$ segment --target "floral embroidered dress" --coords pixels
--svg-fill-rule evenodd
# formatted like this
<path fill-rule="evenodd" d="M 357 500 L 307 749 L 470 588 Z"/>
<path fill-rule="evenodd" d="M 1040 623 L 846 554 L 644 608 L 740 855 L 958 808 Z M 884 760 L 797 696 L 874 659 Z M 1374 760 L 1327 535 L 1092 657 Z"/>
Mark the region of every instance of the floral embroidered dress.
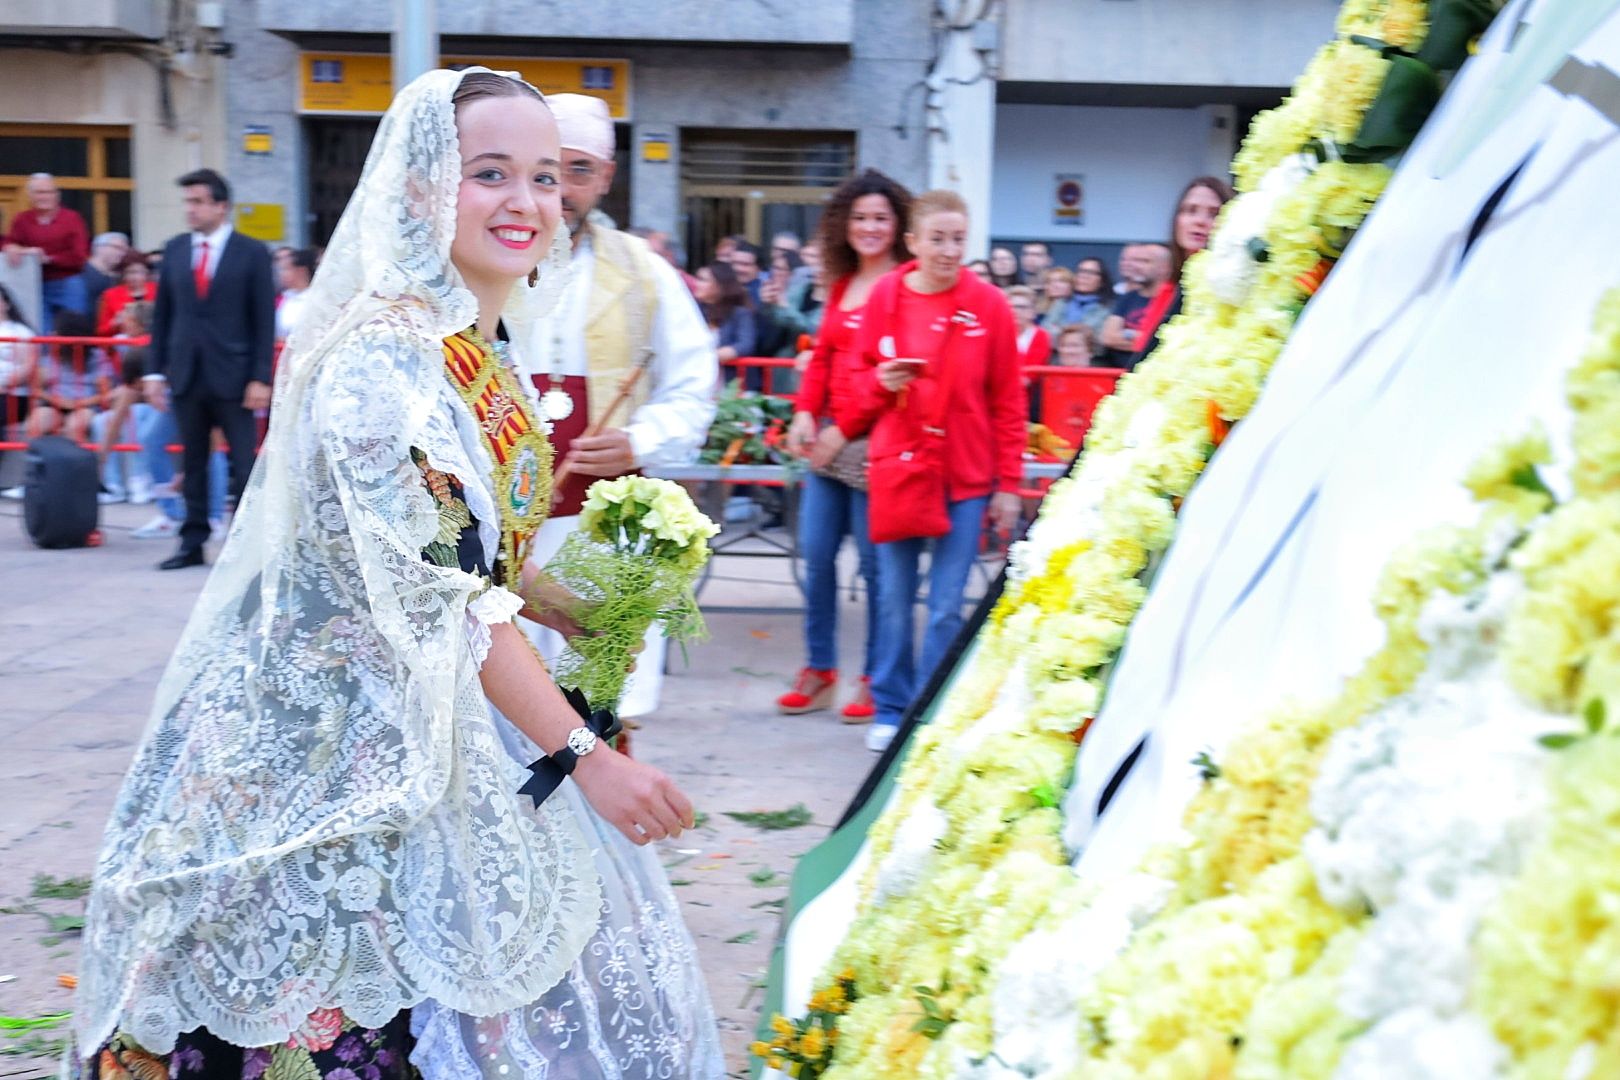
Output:
<path fill-rule="evenodd" d="M 114 806 L 88 904 L 70 1069 L 101 1076 L 385 1080 L 419 1070 L 426 1078 L 708 1078 L 723 1075 L 711 1008 L 678 907 L 652 851 L 632 846 L 568 784 L 538 809 L 516 793 L 528 775 L 511 755 L 478 679 L 493 625 L 513 618 L 523 603 L 507 585 L 548 505 L 550 450 L 523 388 L 491 347 L 469 332 L 478 308 L 450 260 L 460 168 L 451 98 L 463 73 L 439 70 L 416 80 L 391 105 L 278 371 L 271 428 L 232 529 L 157 691 L 150 723 Z M 553 304 L 567 276 L 568 242 L 560 229 L 536 282 L 517 284 L 501 315 L 517 339 Z"/>

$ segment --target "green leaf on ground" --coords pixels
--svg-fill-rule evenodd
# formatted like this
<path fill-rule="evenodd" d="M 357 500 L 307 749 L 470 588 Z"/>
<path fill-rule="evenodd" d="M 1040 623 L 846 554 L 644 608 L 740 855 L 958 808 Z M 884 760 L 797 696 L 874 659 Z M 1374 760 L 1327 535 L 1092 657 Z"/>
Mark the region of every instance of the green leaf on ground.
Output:
<path fill-rule="evenodd" d="M 710 819 L 710 815 L 704 811 L 695 811 L 693 829 L 701 829 L 708 826 Z"/>
<path fill-rule="evenodd" d="M 776 883 L 778 875 L 774 870 L 768 867 L 763 867 L 749 874 L 749 881 L 760 887 L 766 887 Z"/>
<path fill-rule="evenodd" d="M 45 1030 L 56 1027 L 71 1018 L 71 1013 L 64 1012 L 33 1017 L 0 1016 L 0 1032 L 17 1032 L 35 1030 Z"/>
<path fill-rule="evenodd" d="M 672 879 L 669 884 L 673 887 L 687 886 L 695 884 L 695 881 L 691 879 L 681 879 Z"/>
<path fill-rule="evenodd" d="M 48 931 L 53 934 L 62 934 L 82 931 L 85 926 L 85 918 L 81 915 L 55 915 L 45 914 L 48 924 Z"/>
<path fill-rule="evenodd" d="M 759 933 L 755 930 L 749 930 L 726 939 L 726 944 L 746 944 L 751 943 L 757 939 Z"/>
<path fill-rule="evenodd" d="M 811 812 L 802 802 L 784 810 L 771 811 L 725 812 L 726 816 L 741 823 L 766 831 L 776 831 L 797 828 L 809 824 L 814 820 Z"/>
<path fill-rule="evenodd" d="M 785 904 L 785 898 L 780 897 L 763 900 L 751 905 L 752 909 L 771 908 L 781 909 Z"/>
<path fill-rule="evenodd" d="M 58 880 L 48 874 L 39 874 L 34 877 L 32 896 L 41 899 L 78 899 L 87 895 L 91 887 L 91 880 L 87 877 L 75 877 Z"/>

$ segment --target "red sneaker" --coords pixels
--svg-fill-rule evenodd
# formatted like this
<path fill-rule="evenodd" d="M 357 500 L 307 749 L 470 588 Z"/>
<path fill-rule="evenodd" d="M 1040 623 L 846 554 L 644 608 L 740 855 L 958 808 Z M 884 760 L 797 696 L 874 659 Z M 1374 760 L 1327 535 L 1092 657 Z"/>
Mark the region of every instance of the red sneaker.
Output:
<path fill-rule="evenodd" d="M 875 714 L 875 705 L 872 697 L 870 676 L 863 676 L 858 682 L 856 695 L 842 710 L 843 723 L 852 725 L 868 723 Z"/>
<path fill-rule="evenodd" d="M 799 673 L 792 690 L 778 698 L 776 703 L 778 712 L 789 715 L 797 715 L 829 708 L 832 704 L 837 682 L 837 673 L 835 669 L 815 669 L 806 667 Z"/>

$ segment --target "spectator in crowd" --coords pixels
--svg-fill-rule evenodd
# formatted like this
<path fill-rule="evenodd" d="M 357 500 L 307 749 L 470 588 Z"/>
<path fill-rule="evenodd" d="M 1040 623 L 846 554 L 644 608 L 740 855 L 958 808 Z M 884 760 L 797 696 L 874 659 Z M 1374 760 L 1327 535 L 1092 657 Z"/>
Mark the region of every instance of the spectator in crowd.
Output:
<path fill-rule="evenodd" d="M 1047 364 L 1052 351 L 1052 341 L 1047 331 L 1036 323 L 1036 294 L 1034 289 L 1027 285 L 1017 285 L 1006 289 L 1007 300 L 1013 316 L 1016 335 L 1018 361 L 1021 367 Z"/>
<path fill-rule="evenodd" d="M 1074 276 L 1066 267 L 1054 266 L 1047 269 L 1042 276 L 1041 300 L 1038 304 L 1037 322 L 1053 334 L 1065 324 L 1068 301 L 1072 297 Z"/>
<path fill-rule="evenodd" d="M 967 264 L 966 269 L 981 281 L 987 284 L 993 284 L 991 271 L 989 262 L 984 259 L 976 259 Z"/>
<path fill-rule="evenodd" d="M 1181 311 L 1181 273 L 1187 259 L 1206 248 L 1216 219 L 1222 207 L 1234 195 L 1224 180 L 1204 175 L 1189 182 L 1179 197 L 1172 215 L 1172 238 L 1170 248 L 1170 273 L 1160 285 L 1142 319 L 1140 344 L 1131 366 L 1147 356 L 1158 345 L 1158 331 L 1163 324 Z"/>
<path fill-rule="evenodd" d="M 851 437 L 871 432 L 870 510 L 878 559 L 880 643 L 872 683 L 876 714 L 866 742 L 873 751 L 887 749 L 920 682 L 942 660 L 961 625 L 963 592 L 978 548 L 987 509 L 994 527 L 1009 533 L 1019 520 L 1023 451 L 1027 441 L 1027 397 L 1017 364 L 1014 322 L 1005 297 L 962 269 L 969 224 L 966 204 L 955 192 L 931 191 L 913 200 L 906 241 L 914 259 L 882 278 L 873 289 L 860 332 L 861 348 L 869 366 L 852 409 L 836 417 L 840 430 Z M 921 666 L 916 663 L 913 619 L 921 555 L 934 535 Z M 938 477 L 940 505 L 925 505 L 915 500 L 933 496 L 924 477 Z M 935 516 L 947 527 L 943 536 L 931 532 Z M 907 471 L 920 455 L 922 468 L 938 471 Z"/>
<path fill-rule="evenodd" d="M 35 363 L 30 393 L 32 404 L 25 430 L 29 439 L 51 434 L 62 434 L 80 443 L 90 441 L 94 411 L 109 404 L 114 379 L 111 363 L 103 350 L 76 344 L 57 344 L 41 351 Z M 89 317 L 78 311 L 59 311 L 53 334 L 60 337 L 85 338 L 94 336 L 94 326 Z"/>
<path fill-rule="evenodd" d="M 716 245 L 714 257 L 714 261 L 730 263 L 733 252 L 739 243 L 747 243 L 747 238 L 739 235 L 729 235 L 721 238 Z"/>
<path fill-rule="evenodd" d="M 1118 275 L 1113 284 L 1113 292 L 1116 297 L 1124 295 L 1133 290 L 1131 283 L 1139 274 L 1137 267 L 1142 245 L 1135 243 L 1127 243 L 1121 246 L 1116 269 Z"/>
<path fill-rule="evenodd" d="M 47 334 L 54 330 L 56 313 L 68 311 L 84 314 L 90 311 L 81 272 L 89 256 L 89 236 L 84 220 L 75 210 L 61 205 L 61 194 L 54 179 L 49 173 L 35 173 L 28 179 L 25 190 L 31 207 L 15 215 L 2 247 L 10 265 L 17 266 L 28 255 L 38 256 L 42 267 L 43 329 Z"/>
<path fill-rule="evenodd" d="M 1089 326 L 1082 324 L 1071 324 L 1061 328 L 1057 334 L 1054 364 L 1059 366 L 1072 367 L 1082 367 L 1093 366 L 1093 336 Z"/>
<path fill-rule="evenodd" d="M 120 314 L 129 304 L 138 302 L 151 303 L 156 299 L 156 284 L 151 278 L 144 255 L 137 252 L 128 253 L 119 268 L 119 283 L 106 290 L 101 299 L 97 317 L 96 332 L 102 336 L 110 336 L 116 333 Z"/>
<path fill-rule="evenodd" d="M 1011 250 L 1005 247 L 992 248 L 989 259 L 989 266 L 992 284 L 1002 288 L 1023 282 L 1017 259 Z"/>
<path fill-rule="evenodd" d="M 30 387 L 34 368 L 36 347 L 27 341 L 34 334 L 11 292 L 0 284 L 0 441 L 10 436 L 10 425 L 24 422 L 28 416 Z M 14 490 L 20 495 L 20 489 L 8 489 L 7 496 Z"/>
<path fill-rule="evenodd" d="M 800 237 L 792 231 L 780 231 L 773 236 L 770 247 L 772 256 L 780 252 L 792 252 L 796 255 L 800 253 L 803 245 Z"/>
<path fill-rule="evenodd" d="M 167 570 L 204 565 L 203 546 L 209 536 L 207 473 L 213 429 L 221 429 L 230 447 L 232 497 L 239 500 L 255 462 L 258 430 L 254 411 L 269 408 L 275 326 L 275 294 L 269 251 L 259 242 L 235 232 L 230 223 L 230 190 L 224 178 L 211 169 L 198 169 L 179 178 L 189 232 L 175 236 L 167 245 L 155 304 L 146 388 L 154 407 L 171 401 L 184 449 L 186 519 L 180 533 L 180 548 L 158 568 Z"/>
<path fill-rule="evenodd" d="M 1087 257 L 1080 260 L 1074 272 L 1072 294 L 1066 306 L 1064 325 L 1081 324 L 1089 328 L 1093 349 L 1100 353 L 1100 341 L 1104 324 L 1111 313 L 1116 299 L 1111 279 L 1103 261 L 1094 257 Z"/>
<path fill-rule="evenodd" d="M 1030 285 L 1015 285 L 1004 290 L 1013 315 L 1017 347 L 1017 360 L 1021 373 L 1028 367 L 1048 364 L 1051 358 L 1052 342 L 1048 332 L 1038 324 L 1036 312 L 1039 297 Z M 1030 420 L 1037 419 L 1040 407 L 1040 391 L 1044 381 L 1030 378 L 1026 373 L 1024 377 Z"/>
<path fill-rule="evenodd" d="M 759 247 L 745 240 L 734 243 L 728 262 L 735 274 L 737 280 L 748 293 L 752 305 L 757 309 L 761 302 L 763 254 Z"/>
<path fill-rule="evenodd" d="M 698 270 L 694 296 L 713 335 L 719 363 L 733 362 L 739 357 L 754 355 L 757 332 L 751 298 L 730 264 L 718 261 Z"/>
<path fill-rule="evenodd" d="M 131 247 L 128 237 L 119 232 L 107 232 L 98 235 L 91 241 L 89 257 L 80 275 L 85 289 L 87 313 L 98 313 L 100 300 L 106 290 L 120 282 L 120 269 Z"/>
<path fill-rule="evenodd" d="M 773 253 L 771 274 L 762 290 L 769 320 L 776 327 L 779 337 L 778 348 L 772 349 L 761 343 L 761 355 L 796 356 L 799 352 L 799 340 L 802 336 L 815 334 L 821 322 L 825 292 L 814 278 L 805 278 L 801 273 L 805 268 L 797 252 L 782 250 Z"/>
<path fill-rule="evenodd" d="M 94 417 L 92 429 L 102 463 L 100 502 L 107 504 L 127 501 L 135 506 L 152 502 L 154 487 L 144 451 L 116 451 L 112 448 L 119 443 L 138 444 L 140 431 L 155 410 L 143 401 L 140 388 L 144 376 L 147 351 L 144 346 L 126 347 L 119 362 L 120 380 L 110 394 L 108 408 Z M 132 337 L 144 334 L 151 307 L 148 303 L 131 303 L 120 310 L 123 333 Z"/>
<path fill-rule="evenodd" d="M 278 283 L 281 289 L 276 308 L 276 340 L 285 340 L 295 329 L 305 309 L 306 295 L 316 269 L 316 258 L 313 250 L 306 248 L 294 251 L 284 260 L 278 275 Z"/>
<path fill-rule="evenodd" d="M 1168 246 L 1158 243 L 1133 245 L 1135 250 L 1129 262 L 1122 257 L 1122 264 L 1132 276 L 1129 280 L 1130 290 L 1117 298 L 1102 328 L 1101 341 L 1105 349 L 1104 360 L 1108 366 L 1129 368 L 1133 357 L 1146 337 L 1142 330 L 1148 307 L 1161 284 L 1168 280 L 1171 269 L 1171 255 Z"/>
<path fill-rule="evenodd" d="M 1041 302 L 1044 279 L 1044 272 L 1053 264 L 1049 246 L 1043 242 L 1026 242 L 1021 246 L 1019 262 L 1022 282 L 1032 288 L 1036 294 L 1037 303 Z"/>
<path fill-rule="evenodd" d="M 803 321 L 801 314 L 786 307 L 788 293 L 793 272 L 803 266 L 797 252 L 784 249 L 771 253 L 769 270 L 761 279 L 760 300 L 756 310 L 756 356 L 784 357 L 796 354 L 796 343 Z"/>
<path fill-rule="evenodd" d="M 822 281 L 821 274 L 823 258 L 821 240 L 813 238 L 802 246 L 800 254 L 804 264 L 799 273 L 803 280 L 812 281 Z"/>
<path fill-rule="evenodd" d="M 847 180 L 831 195 L 821 220 L 822 273 L 832 279 L 818 337 L 805 369 L 788 438 L 789 448 L 809 461 L 799 518 L 799 543 L 804 565 L 806 663 L 789 691 L 776 700 L 780 713 L 800 714 L 831 707 L 838 679 L 837 618 L 837 559 L 846 533 L 855 541 L 859 569 L 867 589 L 866 626 L 862 674 L 854 697 L 841 713 L 845 723 L 867 723 L 875 713 L 871 689 L 878 638 L 878 581 L 875 551 L 868 528 L 865 445 L 851 441 L 832 418 L 847 411 L 867 371 L 858 336 L 872 287 L 907 257 L 902 234 L 911 196 L 903 186 L 873 168 Z"/>

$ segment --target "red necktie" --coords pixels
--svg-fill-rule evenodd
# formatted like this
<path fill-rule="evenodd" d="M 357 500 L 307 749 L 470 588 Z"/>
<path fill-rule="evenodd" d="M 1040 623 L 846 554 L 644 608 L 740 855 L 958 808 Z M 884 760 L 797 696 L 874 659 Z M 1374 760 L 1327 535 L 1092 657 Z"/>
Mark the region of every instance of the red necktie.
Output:
<path fill-rule="evenodd" d="M 209 279 L 207 269 L 209 246 L 207 241 L 203 240 L 200 244 L 200 256 L 194 270 L 195 291 L 199 299 L 205 299 L 208 293 Z"/>

